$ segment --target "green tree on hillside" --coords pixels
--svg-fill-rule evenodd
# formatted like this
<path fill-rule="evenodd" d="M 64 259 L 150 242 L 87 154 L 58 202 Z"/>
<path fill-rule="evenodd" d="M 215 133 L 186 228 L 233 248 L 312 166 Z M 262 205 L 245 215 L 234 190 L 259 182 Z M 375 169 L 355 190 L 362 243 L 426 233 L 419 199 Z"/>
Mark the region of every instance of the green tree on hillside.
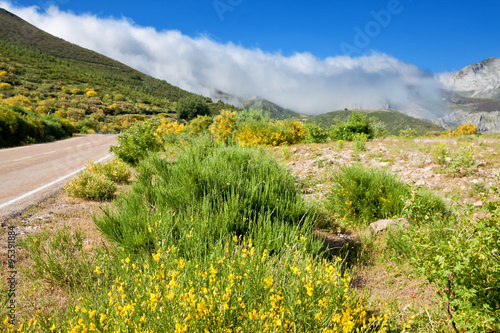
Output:
<path fill-rule="evenodd" d="M 188 97 L 178 100 L 175 110 L 180 119 L 190 120 L 196 118 L 198 115 L 203 116 L 209 115 L 210 111 L 209 107 L 204 99 L 198 96 L 191 96 L 193 97 Z"/>

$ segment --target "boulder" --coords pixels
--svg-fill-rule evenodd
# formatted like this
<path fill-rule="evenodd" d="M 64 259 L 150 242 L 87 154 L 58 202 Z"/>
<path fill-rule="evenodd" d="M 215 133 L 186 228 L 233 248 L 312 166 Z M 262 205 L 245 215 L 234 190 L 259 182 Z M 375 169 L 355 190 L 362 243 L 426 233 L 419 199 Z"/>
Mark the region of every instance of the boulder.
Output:
<path fill-rule="evenodd" d="M 406 218 L 399 218 L 397 219 L 385 219 L 379 220 L 370 224 L 368 228 L 371 232 L 376 233 L 383 231 L 390 227 L 400 227 L 404 229 L 405 228 L 411 226 Z"/>

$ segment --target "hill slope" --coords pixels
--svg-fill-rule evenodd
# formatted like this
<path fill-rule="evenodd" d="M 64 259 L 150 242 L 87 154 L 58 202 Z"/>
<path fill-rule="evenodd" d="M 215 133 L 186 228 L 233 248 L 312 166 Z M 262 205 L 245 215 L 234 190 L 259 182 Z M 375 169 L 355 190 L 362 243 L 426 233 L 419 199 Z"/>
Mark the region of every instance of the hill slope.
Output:
<path fill-rule="evenodd" d="M 137 121 L 153 115 L 172 117 L 176 103 L 179 99 L 197 96 L 163 81 L 151 77 L 112 59 L 70 43 L 46 33 L 7 11 L 0 9 L 0 147 L 57 140 L 71 135 L 76 132 L 87 133 L 102 131 L 122 130 Z M 234 109 L 235 108 L 222 102 L 212 103 L 211 99 L 205 98 L 213 114 L 217 114 L 222 108 Z"/>
<path fill-rule="evenodd" d="M 39 29 L 6 10 L 0 8 L 0 41 L 51 56 L 68 62 L 89 73 L 99 74 L 116 83 L 125 85 L 156 97 L 163 98 L 174 101 L 192 94 L 161 80 L 155 79 L 149 76 L 131 68 L 119 62 L 92 51 L 73 44 L 51 35 Z"/>
<path fill-rule="evenodd" d="M 281 120 L 289 118 L 300 118 L 304 116 L 293 111 L 279 106 L 265 99 L 255 97 L 242 102 L 245 109 L 263 110 L 264 111 L 269 112 L 271 119 L 277 119 Z"/>
<path fill-rule="evenodd" d="M 388 110 L 340 110 L 323 114 L 310 116 L 307 117 L 307 122 L 311 122 L 326 127 L 333 126 L 337 120 L 345 121 L 351 116 L 353 112 L 361 113 L 369 118 L 374 117 L 378 119 L 385 124 L 389 134 L 398 135 L 400 130 L 408 128 L 416 129 L 420 135 L 430 131 L 444 131 L 443 127 L 434 124 L 423 120 L 411 117 L 396 111 Z"/>

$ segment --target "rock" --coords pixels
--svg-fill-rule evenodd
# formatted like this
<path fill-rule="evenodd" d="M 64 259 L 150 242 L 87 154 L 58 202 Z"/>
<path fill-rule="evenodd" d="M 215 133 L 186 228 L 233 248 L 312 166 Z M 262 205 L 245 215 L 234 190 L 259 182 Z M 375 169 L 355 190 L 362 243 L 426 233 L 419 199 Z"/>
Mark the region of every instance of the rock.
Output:
<path fill-rule="evenodd" d="M 410 225 L 407 219 L 403 218 L 398 218 L 400 219 L 385 219 L 379 220 L 370 224 L 368 230 L 374 232 L 372 233 L 377 233 L 385 230 L 390 227 L 396 227 L 394 226 L 402 227 L 403 229 L 410 226 Z"/>

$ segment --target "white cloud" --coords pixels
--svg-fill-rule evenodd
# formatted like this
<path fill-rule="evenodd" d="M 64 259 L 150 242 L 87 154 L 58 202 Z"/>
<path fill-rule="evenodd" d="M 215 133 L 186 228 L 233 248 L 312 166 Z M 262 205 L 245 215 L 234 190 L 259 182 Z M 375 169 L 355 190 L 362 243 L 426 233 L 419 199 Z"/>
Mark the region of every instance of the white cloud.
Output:
<path fill-rule="evenodd" d="M 439 77 L 425 73 L 417 67 L 382 53 L 353 58 L 345 56 L 330 57 L 322 60 L 309 53 L 297 53 L 291 56 L 265 52 L 259 49 L 247 49 L 232 43 L 220 44 L 204 36 L 193 38 L 174 30 L 160 31 L 150 27 L 142 27 L 125 18 L 104 18 L 91 14 L 78 15 L 51 7 L 43 13 L 36 7 L 18 7 L 7 1 L 0 1 L 0 6 L 14 13 L 41 29 L 66 40 L 101 53 L 157 78 L 163 79 L 186 90 L 210 96 L 217 90 L 241 97 L 259 96 L 296 111 L 309 114 L 326 112 L 346 108 L 385 108 L 389 102 L 403 109 L 410 105 L 416 96 L 433 101 L 439 101 L 439 90 L 442 86 Z"/>

